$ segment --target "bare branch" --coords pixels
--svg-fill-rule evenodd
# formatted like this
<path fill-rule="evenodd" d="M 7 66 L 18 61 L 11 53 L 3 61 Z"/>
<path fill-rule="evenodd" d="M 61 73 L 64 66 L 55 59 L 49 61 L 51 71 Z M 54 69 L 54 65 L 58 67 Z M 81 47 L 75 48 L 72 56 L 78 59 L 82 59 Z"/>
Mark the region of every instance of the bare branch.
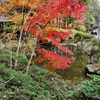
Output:
<path fill-rule="evenodd" d="M 5 82 L 0 84 L 0 86 L 4 85 L 10 82 L 14 77 L 12 77 L 12 78 Z"/>

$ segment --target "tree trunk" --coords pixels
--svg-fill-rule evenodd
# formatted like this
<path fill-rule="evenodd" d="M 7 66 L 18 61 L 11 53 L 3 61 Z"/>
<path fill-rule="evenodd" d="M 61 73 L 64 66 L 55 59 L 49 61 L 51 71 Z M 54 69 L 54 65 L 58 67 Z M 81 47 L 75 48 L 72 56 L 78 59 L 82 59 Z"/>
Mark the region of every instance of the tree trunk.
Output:
<path fill-rule="evenodd" d="M 4 32 L 3 31 L 3 22 L 0 22 L 0 33 Z"/>
<path fill-rule="evenodd" d="M 35 51 L 35 50 L 37 46 L 37 45 L 38 33 L 34 39 L 33 48 L 33 49 L 32 53 L 27 66 L 26 70 L 26 74 L 28 74 L 30 65 L 32 60 L 33 56 L 36 56 Z"/>

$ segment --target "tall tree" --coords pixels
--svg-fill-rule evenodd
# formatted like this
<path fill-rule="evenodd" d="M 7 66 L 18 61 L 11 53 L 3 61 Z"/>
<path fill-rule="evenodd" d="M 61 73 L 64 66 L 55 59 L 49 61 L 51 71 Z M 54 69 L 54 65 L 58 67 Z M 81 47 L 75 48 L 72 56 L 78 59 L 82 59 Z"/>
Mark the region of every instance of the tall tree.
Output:
<path fill-rule="evenodd" d="M 83 16 L 86 9 L 86 6 L 84 2 L 80 0 L 57 0 L 48 0 L 42 5 L 37 5 L 37 9 L 33 16 L 29 18 L 28 22 L 24 25 L 25 30 L 33 34 L 36 39 L 37 43 L 36 41 L 35 47 L 38 43 L 38 41 L 42 41 L 40 42 L 44 43 L 48 41 L 50 42 L 63 52 L 66 52 L 68 56 L 60 55 L 59 53 L 46 50 L 45 48 L 41 48 L 41 47 L 39 44 L 38 46 L 34 48 L 33 53 L 31 57 L 32 58 L 33 55 L 35 55 L 34 52 L 38 52 L 42 54 L 46 59 L 47 57 L 47 61 L 49 61 L 55 68 L 59 69 L 63 69 L 69 66 L 67 65 L 70 64 L 73 59 L 73 53 L 68 48 L 63 46 L 58 42 L 56 38 L 59 38 L 60 40 L 64 40 L 69 37 L 69 31 L 68 27 L 63 26 L 59 29 L 60 28 L 56 28 L 48 27 L 48 26 L 53 19 L 58 18 L 58 17 L 63 19 L 65 16 L 69 16 L 73 18 L 81 19 Z M 30 63 L 27 68 L 27 70 L 28 70 Z M 30 60 L 31 62 L 31 58 Z"/>
<path fill-rule="evenodd" d="M 55 19 L 59 19 L 64 20 L 64 17 L 68 16 L 72 18 L 78 19 L 82 19 L 84 15 L 84 13 L 86 9 L 86 5 L 84 1 L 84 0 L 46 0 L 6 0 L 0 8 L 1 9 L 0 12 L 8 14 L 14 21 L 15 22 L 19 24 L 20 23 L 23 25 L 25 22 L 24 28 L 26 31 L 32 33 L 35 41 L 33 47 L 33 51 L 29 62 L 27 68 L 27 74 L 28 72 L 29 67 L 32 57 L 35 56 L 35 52 L 38 52 L 42 54 L 54 67 L 58 69 L 62 69 L 66 68 L 70 64 L 73 59 L 73 53 L 68 48 L 61 45 L 60 43 L 63 39 L 64 40 L 69 37 L 69 34 L 71 30 L 67 27 L 61 22 L 59 20 L 55 22 Z M 60 52 L 55 52 L 46 50 L 46 49 L 41 47 L 41 46 L 39 43 L 40 40 L 42 44 L 46 42 L 50 42 L 53 45 L 59 49 L 63 52 L 67 53 L 68 56 L 65 56 L 58 53 Z M 20 22 L 16 20 L 19 20 L 18 16 L 21 15 L 21 20 Z M 27 21 L 27 14 L 29 18 Z M 54 22 L 56 24 L 57 22 L 57 25 L 54 25 Z M 16 14 L 16 18 L 14 17 Z M 61 27 L 58 27 L 59 26 Z M 23 28 L 22 29 L 23 31 Z M 20 45 L 20 42 L 19 43 Z"/>

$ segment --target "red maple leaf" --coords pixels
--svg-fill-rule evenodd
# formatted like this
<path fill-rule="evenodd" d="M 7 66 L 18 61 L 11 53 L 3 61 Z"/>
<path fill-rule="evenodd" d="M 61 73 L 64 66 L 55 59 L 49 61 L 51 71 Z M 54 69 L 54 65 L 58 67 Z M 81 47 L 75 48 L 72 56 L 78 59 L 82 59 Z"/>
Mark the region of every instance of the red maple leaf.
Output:
<path fill-rule="evenodd" d="M 38 41 L 41 41 L 43 43 L 47 41 L 45 40 L 48 40 L 59 49 L 70 54 L 70 57 L 64 56 L 57 54 L 57 52 L 48 51 L 48 50 L 42 48 L 38 48 L 37 51 L 37 52 L 41 52 L 53 65 L 54 66 L 58 69 L 63 69 L 67 67 L 71 62 L 73 59 L 73 55 L 72 51 L 67 48 L 69 47 L 65 47 L 63 46 L 59 43 L 58 43 L 57 39 L 60 39 L 60 41 L 64 40 L 69 37 L 69 32 L 65 32 L 57 30 L 54 30 L 52 29 L 48 31 L 45 31 L 45 28 L 48 23 L 55 18 L 59 17 L 60 18 L 64 18 L 62 17 L 69 16 L 75 18 L 80 18 L 78 19 L 82 18 L 86 9 L 86 7 L 85 3 L 84 3 L 80 0 L 46 0 L 46 2 L 42 5 L 37 5 L 38 12 L 36 12 L 36 14 L 30 18 L 28 22 L 25 25 L 25 30 L 28 31 L 34 35 L 35 38 L 37 32 L 39 36 L 38 37 Z M 64 27 L 61 27 L 66 29 L 66 27 L 62 25 Z M 40 26 L 44 27 L 40 29 Z"/>

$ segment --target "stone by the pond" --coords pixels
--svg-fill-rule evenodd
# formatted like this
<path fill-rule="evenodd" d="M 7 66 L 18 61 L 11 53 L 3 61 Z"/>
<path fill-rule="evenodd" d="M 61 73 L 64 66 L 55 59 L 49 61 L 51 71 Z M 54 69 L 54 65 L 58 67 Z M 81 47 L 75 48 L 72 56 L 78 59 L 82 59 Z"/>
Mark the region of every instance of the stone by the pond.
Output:
<path fill-rule="evenodd" d="M 100 71 L 96 71 L 98 72 L 96 73 L 100 75 Z"/>
<path fill-rule="evenodd" d="M 100 75 L 100 68 L 96 67 L 92 64 L 88 64 L 86 67 L 86 75 L 87 73 L 91 74 L 95 74 Z"/>

